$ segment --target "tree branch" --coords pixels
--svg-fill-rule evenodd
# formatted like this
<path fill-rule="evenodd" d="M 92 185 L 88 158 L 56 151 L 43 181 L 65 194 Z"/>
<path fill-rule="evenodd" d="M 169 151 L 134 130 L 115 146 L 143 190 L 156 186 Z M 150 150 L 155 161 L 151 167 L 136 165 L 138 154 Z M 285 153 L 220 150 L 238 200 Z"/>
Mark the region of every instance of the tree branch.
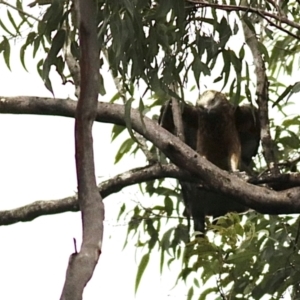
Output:
<path fill-rule="evenodd" d="M 192 176 L 187 172 L 179 169 L 179 168 L 172 164 L 164 165 L 157 164 L 153 165 L 131 170 L 118 175 L 102 183 L 98 186 L 98 190 L 103 198 L 120 191 L 125 187 L 136 184 L 152 180 L 170 177 L 171 178 L 177 178 L 183 180 L 195 182 L 199 181 L 198 177 Z M 75 212 L 79 211 L 79 206 L 77 196 L 70 197 L 67 197 L 63 199 L 48 201 L 37 201 L 25 206 L 16 209 L 0 211 L 0 225 L 10 225 L 19 222 L 26 222 L 31 221 L 40 216 L 49 215 L 67 212 Z"/>
<path fill-rule="evenodd" d="M 64 57 L 74 83 L 75 89 L 75 96 L 78 97 L 79 97 L 80 91 L 80 68 L 79 64 L 74 57 L 71 52 L 71 46 L 70 44 L 71 42 L 69 38 L 63 48 Z"/>
<path fill-rule="evenodd" d="M 79 23 L 79 34 L 81 54 L 80 61 L 80 94 L 75 115 L 75 154 L 77 175 L 78 191 L 78 200 L 82 218 L 82 225 L 83 237 L 80 252 L 73 253 L 70 257 L 66 275 L 66 278 L 60 300 L 81 300 L 85 286 L 92 276 L 101 253 L 103 233 L 104 207 L 101 196 L 97 188 L 95 175 L 93 145 L 92 132 L 92 128 L 97 112 L 99 73 L 99 58 L 100 50 L 97 37 L 96 6 L 94 0 L 79 0 L 75 1 L 77 16 Z"/>
<path fill-rule="evenodd" d="M 300 24 L 297 23 L 289 20 L 289 19 L 284 16 L 280 15 L 273 14 L 261 9 L 240 5 L 241 6 L 232 5 L 228 5 L 213 3 L 204 2 L 203 0 L 186 0 L 189 2 L 194 3 L 199 5 L 199 7 L 209 7 L 222 10 L 229 11 L 239 11 L 250 12 L 260 15 L 258 16 L 269 17 L 280 22 L 281 23 L 286 24 L 294 28 L 299 30 L 300 28 Z M 267 22 L 269 19 L 266 18 Z M 300 38 L 299 36 L 298 39 Z"/>
<path fill-rule="evenodd" d="M 270 171 L 273 175 L 278 174 L 279 171 L 274 152 L 274 144 L 271 137 L 269 124 L 268 105 L 269 95 L 268 86 L 268 82 L 265 65 L 264 61 L 261 54 L 258 40 L 255 33 L 250 29 L 244 20 L 242 20 L 242 24 L 244 32 L 246 42 L 250 49 L 252 53 L 255 67 L 256 79 L 256 91 L 257 101 L 259 108 L 259 118 L 261 130 L 261 139 L 263 151 L 264 156 L 268 167 Z M 244 13 L 243 18 L 248 18 Z"/>
<path fill-rule="evenodd" d="M 176 135 L 180 140 L 184 142 L 185 140 L 184 127 L 183 125 L 182 114 L 180 106 L 179 100 L 174 97 L 171 98 L 172 106 L 172 113 L 175 130 Z M 175 93 L 176 93 L 176 86 L 174 82 L 171 86 L 171 90 Z"/>
<path fill-rule="evenodd" d="M 169 157 L 171 161 L 181 168 L 190 172 L 196 176 L 198 176 L 210 187 L 215 190 L 231 196 L 237 201 L 242 204 L 263 213 L 276 214 L 280 214 L 300 213 L 300 188 L 298 187 L 279 192 L 252 185 L 239 178 L 235 175 L 219 169 L 207 160 L 203 158 L 173 135 L 145 116 L 142 121 L 138 110 L 132 109 L 131 116 L 132 128 L 141 134 L 147 139 L 153 143 Z M 0 97 L 0 113 L 55 115 L 73 117 L 76 105 L 75 101 L 70 100 L 21 97 Z M 124 126 L 125 107 L 122 105 L 98 102 L 98 107 L 96 120 L 100 122 L 112 123 Z"/>

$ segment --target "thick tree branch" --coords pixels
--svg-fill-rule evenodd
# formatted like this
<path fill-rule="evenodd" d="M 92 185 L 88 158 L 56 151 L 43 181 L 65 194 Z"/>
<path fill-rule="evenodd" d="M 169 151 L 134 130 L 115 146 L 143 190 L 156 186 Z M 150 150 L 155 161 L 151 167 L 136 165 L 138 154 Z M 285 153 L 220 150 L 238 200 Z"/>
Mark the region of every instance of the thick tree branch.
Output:
<path fill-rule="evenodd" d="M 159 126 L 158 124 L 146 117 L 141 121 L 139 110 L 131 109 L 131 115 L 132 127 L 160 149 L 178 166 L 200 177 L 208 186 L 225 194 L 232 196 L 240 203 L 263 213 L 278 214 L 300 213 L 300 188 L 294 188 L 278 192 L 262 187 L 258 187 L 247 183 L 233 174 L 231 174 L 218 168 L 205 159 L 201 157 L 194 151 L 170 133 Z M 8 98 L 0 97 L 0 113 L 55 115 L 73 117 L 76 105 L 76 102 L 71 100 L 53 99 L 51 100 L 26 97 Z M 98 107 L 96 120 L 101 122 L 112 123 L 124 126 L 125 109 L 123 105 L 112 104 L 108 103 L 98 103 Z"/>
<path fill-rule="evenodd" d="M 78 192 L 78 201 L 82 216 L 82 223 L 83 237 L 80 252 L 71 254 L 68 266 L 65 282 L 60 300 L 81 300 L 85 286 L 92 276 L 100 255 L 102 246 L 103 231 L 104 208 L 101 196 L 97 189 L 95 174 L 92 132 L 92 126 L 96 116 L 97 110 L 99 75 L 99 56 L 100 52 L 97 37 L 96 6 L 94 0 L 79 0 L 75 2 L 79 28 L 79 33 L 81 54 L 80 63 L 80 94 L 75 115 L 75 153 L 77 174 Z"/>

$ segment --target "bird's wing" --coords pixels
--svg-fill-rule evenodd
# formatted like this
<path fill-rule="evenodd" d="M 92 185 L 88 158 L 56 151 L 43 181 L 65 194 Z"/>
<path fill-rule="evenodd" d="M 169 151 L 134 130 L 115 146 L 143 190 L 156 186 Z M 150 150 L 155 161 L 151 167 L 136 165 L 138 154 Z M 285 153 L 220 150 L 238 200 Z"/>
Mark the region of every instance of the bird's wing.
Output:
<path fill-rule="evenodd" d="M 250 105 L 243 105 L 237 107 L 235 111 L 235 116 L 236 126 L 238 131 L 241 144 L 241 156 L 243 164 L 247 166 L 251 163 L 253 157 L 257 154 L 260 140 L 260 124 L 259 120 L 258 109 Z"/>

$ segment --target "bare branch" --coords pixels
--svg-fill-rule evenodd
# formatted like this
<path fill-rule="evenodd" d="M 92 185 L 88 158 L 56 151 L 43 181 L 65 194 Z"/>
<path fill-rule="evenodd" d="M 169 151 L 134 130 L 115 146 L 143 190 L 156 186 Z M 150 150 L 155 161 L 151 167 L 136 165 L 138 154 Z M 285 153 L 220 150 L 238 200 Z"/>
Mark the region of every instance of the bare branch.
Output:
<path fill-rule="evenodd" d="M 159 126 L 158 124 L 146 117 L 141 120 L 139 111 L 132 109 L 131 114 L 132 128 L 138 132 L 153 143 L 169 157 L 171 161 L 181 168 L 190 172 L 196 176 L 198 176 L 210 187 L 215 190 L 231 196 L 238 202 L 244 205 L 252 208 L 260 212 L 272 214 L 280 214 L 300 213 L 300 188 L 294 188 L 278 192 L 262 187 L 255 186 L 244 181 L 236 176 L 225 171 L 221 170 L 205 159 L 200 156 L 189 147 L 173 135 Z M 75 101 L 70 100 L 38 98 L 22 97 L 0 97 L 0 113 L 52 115 L 73 117 L 76 105 Z M 98 102 L 98 107 L 96 120 L 100 122 L 112 123 L 124 126 L 125 107 L 122 105 Z"/>
<path fill-rule="evenodd" d="M 28 13 L 23 10 L 19 9 L 18 7 L 14 6 L 6 1 L 2 0 L 0 0 L 0 4 L 3 4 L 17 11 L 21 14 L 23 14 L 23 15 L 28 17 L 38 22 L 42 21 L 40 20 L 34 16 Z"/>
<path fill-rule="evenodd" d="M 182 114 L 179 101 L 176 98 L 172 97 L 172 113 L 173 119 L 176 135 L 180 140 L 184 142 L 185 140 L 184 127 L 183 125 Z M 175 94 L 176 92 L 176 88 L 174 83 L 171 87 L 172 90 Z"/>
<path fill-rule="evenodd" d="M 273 14 L 264 10 L 257 8 L 250 7 L 241 5 L 237 6 L 233 5 L 229 5 L 213 3 L 205 2 L 202 0 L 186 0 L 189 2 L 194 3 L 199 5 L 199 7 L 209 7 L 222 10 L 229 11 L 239 11 L 250 12 L 263 16 L 269 17 L 280 22 L 281 23 L 286 24 L 296 29 L 300 29 L 300 24 L 297 23 L 289 20 L 289 19 L 284 16 Z M 299 36 L 298 39 L 300 38 Z"/>
<path fill-rule="evenodd" d="M 299 36 L 295 34 L 294 34 L 288 30 L 277 24 L 271 20 L 267 17 L 263 15 L 259 14 L 262 17 L 272 26 L 282 31 L 288 35 L 289 35 L 297 40 L 299 40 L 300 38 L 300 36 Z"/>
<path fill-rule="evenodd" d="M 183 180 L 195 182 L 199 181 L 196 176 L 191 176 L 188 172 L 181 170 L 173 164 L 163 165 L 157 164 L 142 168 L 134 169 L 118 175 L 102 183 L 98 186 L 98 190 L 103 198 L 120 191 L 124 187 L 152 180 L 164 178 L 168 177 L 173 178 L 177 178 Z M 37 201 L 25 206 L 16 209 L 0 211 L 0 225 L 10 225 L 19 222 L 26 222 L 31 221 L 40 216 L 49 215 L 67 212 L 75 212 L 79 211 L 79 206 L 77 196 L 73 196 L 62 199 L 49 201 Z"/>
<path fill-rule="evenodd" d="M 71 48 L 70 41 L 69 39 L 66 45 L 65 43 L 63 50 L 66 62 L 68 67 L 75 86 L 75 93 L 76 97 L 79 97 L 80 91 L 80 68 L 79 63 L 74 57 L 71 52 Z"/>

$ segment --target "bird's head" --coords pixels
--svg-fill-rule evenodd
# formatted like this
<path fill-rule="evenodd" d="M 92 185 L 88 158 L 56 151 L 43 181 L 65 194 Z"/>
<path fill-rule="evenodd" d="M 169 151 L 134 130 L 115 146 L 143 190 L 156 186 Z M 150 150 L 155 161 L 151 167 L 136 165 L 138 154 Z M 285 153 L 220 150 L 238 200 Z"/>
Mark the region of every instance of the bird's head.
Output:
<path fill-rule="evenodd" d="M 220 92 L 218 92 L 214 90 L 206 90 L 200 97 L 197 101 L 196 106 L 197 106 L 207 111 L 208 113 L 221 111 L 225 108 L 227 108 L 231 106 L 231 105 L 228 101 L 225 95 Z"/>

